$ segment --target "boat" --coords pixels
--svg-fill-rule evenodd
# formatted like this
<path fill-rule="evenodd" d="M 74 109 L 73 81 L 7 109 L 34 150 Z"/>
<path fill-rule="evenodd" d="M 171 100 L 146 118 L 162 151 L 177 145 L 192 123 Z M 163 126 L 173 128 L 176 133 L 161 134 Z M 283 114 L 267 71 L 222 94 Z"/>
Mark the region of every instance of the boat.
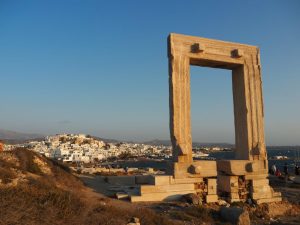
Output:
<path fill-rule="evenodd" d="M 210 155 L 206 153 L 205 153 L 198 151 L 200 152 L 195 152 L 193 153 L 193 157 L 198 158 L 204 157 L 208 157 Z"/>
<path fill-rule="evenodd" d="M 278 155 L 279 156 L 274 156 L 270 157 L 270 159 L 275 160 L 285 160 L 290 159 L 286 156 Z"/>

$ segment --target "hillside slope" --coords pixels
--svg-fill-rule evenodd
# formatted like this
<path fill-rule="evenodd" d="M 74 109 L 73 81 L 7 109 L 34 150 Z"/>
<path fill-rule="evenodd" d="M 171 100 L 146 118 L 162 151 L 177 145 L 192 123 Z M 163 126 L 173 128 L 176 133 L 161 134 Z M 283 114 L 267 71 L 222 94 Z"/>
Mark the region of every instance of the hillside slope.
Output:
<path fill-rule="evenodd" d="M 18 132 L 12 131 L 1 129 L 0 130 L 0 139 L 7 140 L 27 140 L 31 139 L 42 138 L 43 136 L 44 135 L 35 134 L 31 134 Z"/>
<path fill-rule="evenodd" d="M 44 224 L 63 224 L 82 225 L 80 224 L 101 225 L 103 224 L 112 225 L 126 224 L 133 217 L 140 217 L 142 225 L 169 224 L 178 224 L 162 216 L 155 214 L 152 210 L 131 205 L 131 204 L 107 198 L 93 192 L 82 184 L 82 182 L 69 171 L 68 167 L 27 150 L 21 148 L 13 151 L 0 153 L 0 225 L 13 224 L 23 225 Z"/>

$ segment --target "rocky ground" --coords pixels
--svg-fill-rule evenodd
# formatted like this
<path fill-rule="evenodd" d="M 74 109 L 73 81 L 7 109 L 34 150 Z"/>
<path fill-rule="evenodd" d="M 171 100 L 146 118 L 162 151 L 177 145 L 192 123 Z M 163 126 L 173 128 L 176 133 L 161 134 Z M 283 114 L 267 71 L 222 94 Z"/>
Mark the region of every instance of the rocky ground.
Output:
<path fill-rule="evenodd" d="M 34 153 L 25 149 L 17 149 L 9 152 L 0 152 L 0 224 L 3 225 L 51 225 L 55 224 L 60 225 L 115 225 L 126 224 L 135 217 L 139 218 L 141 224 L 150 225 L 163 224 L 161 225 L 173 224 L 177 224 L 165 216 L 156 213 L 152 210 L 145 207 L 142 208 L 132 204 L 115 200 L 104 196 L 83 185 L 81 181 L 71 173 L 68 167 Z"/>
<path fill-rule="evenodd" d="M 107 196 L 111 193 L 103 193 L 103 180 L 98 177 L 81 177 L 86 185 L 78 178 L 71 173 L 68 167 L 24 149 L 18 149 L 13 151 L 0 153 L 0 225 L 15 224 L 65 224 L 84 225 L 105 224 L 109 225 L 138 224 L 138 220 L 143 225 L 165 225 L 226 224 L 232 223 L 225 220 L 234 218 L 242 224 L 267 224 L 300 224 L 299 186 L 276 179 L 271 180 L 272 186 L 283 193 L 284 201 L 280 203 L 263 204 L 258 206 L 239 203 L 233 204 L 229 207 L 221 206 L 225 203 L 202 205 L 187 199 L 178 202 L 160 203 L 137 203 L 133 204 L 127 201 L 120 201 Z"/>
<path fill-rule="evenodd" d="M 283 179 L 279 179 L 271 176 L 270 181 L 271 186 L 277 191 L 281 192 L 283 197 L 283 201 L 279 203 L 271 203 L 258 205 L 243 203 L 237 203 L 229 204 L 223 201 L 215 204 L 199 204 L 199 202 L 185 199 L 181 201 L 175 202 L 140 203 L 135 203 L 130 205 L 153 210 L 158 214 L 170 219 L 174 225 L 174 223 L 190 225 L 199 224 L 230 224 L 234 221 L 229 222 L 224 219 L 226 219 L 222 213 L 228 214 L 229 212 L 223 210 L 228 207 L 234 211 L 230 213 L 240 214 L 242 215 L 241 219 L 250 222 L 245 224 L 299 224 L 300 218 L 300 186 L 291 182 L 286 183 Z M 106 183 L 104 177 L 100 176 L 80 175 L 79 177 L 83 180 L 86 185 L 90 187 L 95 191 L 107 196 L 113 196 L 113 192 L 109 192 L 109 184 Z M 248 215 L 248 219 L 243 216 L 245 211 Z M 118 201 L 126 204 L 130 204 L 130 203 L 123 201 Z M 243 211 L 236 212 L 238 208 Z"/>

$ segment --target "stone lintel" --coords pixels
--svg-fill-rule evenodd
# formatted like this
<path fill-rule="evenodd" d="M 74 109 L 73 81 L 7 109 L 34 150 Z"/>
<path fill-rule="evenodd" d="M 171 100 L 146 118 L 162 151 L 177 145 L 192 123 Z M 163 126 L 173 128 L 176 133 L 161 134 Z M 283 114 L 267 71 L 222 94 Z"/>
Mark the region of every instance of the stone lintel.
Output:
<path fill-rule="evenodd" d="M 216 177 L 217 175 L 217 168 L 216 161 L 202 160 L 198 160 L 200 161 L 195 161 L 191 163 L 183 163 L 175 162 L 174 165 L 173 174 L 175 179 L 180 178 L 186 178 L 184 177 L 195 178 Z"/>
<path fill-rule="evenodd" d="M 259 175 L 268 174 L 268 168 L 266 162 L 266 160 L 218 160 L 217 163 L 217 170 L 222 173 L 229 175 L 235 175 L 239 176 L 246 175 Z"/>

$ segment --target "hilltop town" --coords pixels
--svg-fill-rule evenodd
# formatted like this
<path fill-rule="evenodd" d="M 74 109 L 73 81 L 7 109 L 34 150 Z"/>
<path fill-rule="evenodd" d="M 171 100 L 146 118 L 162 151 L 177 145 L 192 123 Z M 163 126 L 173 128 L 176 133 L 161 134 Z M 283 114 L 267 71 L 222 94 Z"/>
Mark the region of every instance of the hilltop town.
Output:
<path fill-rule="evenodd" d="M 9 150 L 15 147 L 25 147 L 33 151 L 46 156 L 46 157 L 56 159 L 65 162 L 78 162 L 89 163 L 118 158 L 133 155 L 136 157 L 141 157 L 145 156 L 154 158 L 158 157 L 163 158 L 169 158 L 171 154 L 171 148 L 168 146 L 154 146 L 142 144 L 121 142 L 117 143 L 110 143 L 95 139 L 89 135 L 81 134 L 59 134 L 52 136 L 47 136 L 43 141 L 31 141 L 27 143 L 15 145 L 6 145 L 5 150 Z"/>
<path fill-rule="evenodd" d="M 12 145 L 5 145 L 4 150 L 11 150 L 17 147 L 24 147 L 45 156 L 49 158 L 60 160 L 64 162 L 75 162 L 90 163 L 110 160 L 115 159 L 124 159 L 132 157 L 138 158 L 159 159 L 169 159 L 172 155 L 172 151 L 171 146 L 161 145 L 155 145 L 139 143 L 119 142 L 115 143 L 99 140 L 89 135 L 83 134 L 56 134 L 58 135 L 48 136 L 43 140 L 39 141 L 30 141 L 22 144 Z M 203 152 L 224 150 L 219 147 L 199 147 L 194 149 L 194 157 L 205 157 L 209 155 Z"/>

